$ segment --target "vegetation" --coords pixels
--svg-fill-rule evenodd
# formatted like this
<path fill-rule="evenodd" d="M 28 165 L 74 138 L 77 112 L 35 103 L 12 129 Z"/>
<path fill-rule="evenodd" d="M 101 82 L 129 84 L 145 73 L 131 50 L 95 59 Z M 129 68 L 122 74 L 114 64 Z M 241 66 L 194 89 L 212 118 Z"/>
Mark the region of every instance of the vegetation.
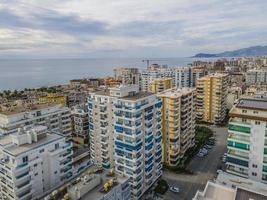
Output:
<path fill-rule="evenodd" d="M 195 135 L 195 139 L 198 144 L 196 145 L 199 146 L 201 148 L 207 141 L 212 135 L 213 137 L 213 132 L 210 128 L 203 126 L 197 126 L 196 128 Z"/>
<path fill-rule="evenodd" d="M 154 189 L 155 192 L 161 195 L 163 195 L 168 191 L 169 187 L 167 181 L 166 181 L 163 179 L 159 179 L 156 184 L 155 188 Z"/>
<path fill-rule="evenodd" d="M 196 143 L 194 147 L 192 147 L 186 151 L 184 156 L 178 165 L 174 167 L 164 166 L 164 168 L 172 171 L 178 173 L 184 173 L 193 174 L 193 172 L 186 169 L 187 164 L 189 163 L 192 158 L 199 150 L 201 148 L 205 145 L 209 138 L 213 136 L 213 132 L 210 128 L 203 126 L 197 126 L 195 132 L 195 143 Z"/>
<path fill-rule="evenodd" d="M 44 87 L 39 88 L 35 89 L 33 88 L 24 88 L 24 90 L 19 90 L 21 91 L 15 90 L 13 91 L 9 90 L 5 90 L 1 92 L 0 93 L 0 97 L 5 98 L 9 100 L 20 99 L 26 98 L 28 92 L 35 92 L 33 91 L 41 92 L 52 93 L 56 93 L 58 88 L 60 88 L 63 86 L 59 85 L 58 86 Z"/>

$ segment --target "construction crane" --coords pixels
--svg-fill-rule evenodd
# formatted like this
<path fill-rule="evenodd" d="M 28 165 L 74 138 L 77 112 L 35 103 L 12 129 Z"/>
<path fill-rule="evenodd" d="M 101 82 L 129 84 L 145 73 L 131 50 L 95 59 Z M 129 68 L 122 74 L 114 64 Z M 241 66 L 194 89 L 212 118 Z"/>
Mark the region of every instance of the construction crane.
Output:
<path fill-rule="evenodd" d="M 142 60 L 142 62 L 146 62 L 147 64 L 147 69 L 149 67 L 150 61 L 164 61 L 162 60 L 155 60 L 149 59 L 146 59 Z"/>

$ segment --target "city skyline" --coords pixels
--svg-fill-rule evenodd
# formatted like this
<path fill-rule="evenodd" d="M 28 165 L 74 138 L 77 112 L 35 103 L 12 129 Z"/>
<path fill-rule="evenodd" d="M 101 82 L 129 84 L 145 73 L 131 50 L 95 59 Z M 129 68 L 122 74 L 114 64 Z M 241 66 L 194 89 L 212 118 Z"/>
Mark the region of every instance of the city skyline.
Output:
<path fill-rule="evenodd" d="M 104 0 L 100 1 L 79 1 L 73 0 L 69 1 L 49 0 L 40 2 L 35 0 L 29 1 L 21 1 L 15 0 L 9 1 L 5 0 L 0 3 L 0 39 L 1 49 L 0 58 L 52 58 L 81 57 L 162 57 L 178 57 L 191 56 L 196 53 L 203 52 L 213 53 L 258 45 L 267 39 L 266 29 L 264 31 L 266 14 L 264 12 L 267 6 L 266 2 L 258 0 L 254 1 L 249 0 L 241 1 L 222 2 L 217 0 L 208 0 L 195 2 L 182 0 L 178 1 L 171 0 L 165 1 L 159 0 L 151 2 L 131 1 L 120 1 L 112 2 Z"/>

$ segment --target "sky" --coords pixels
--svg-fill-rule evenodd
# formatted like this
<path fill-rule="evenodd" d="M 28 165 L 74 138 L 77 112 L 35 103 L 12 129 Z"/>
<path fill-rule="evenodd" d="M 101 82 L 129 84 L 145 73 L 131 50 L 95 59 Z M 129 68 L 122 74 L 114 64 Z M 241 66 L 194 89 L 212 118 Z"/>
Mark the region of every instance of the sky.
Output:
<path fill-rule="evenodd" d="M 267 45 L 267 0 L 262 0 L 0 0 L 0 58 L 84 58 L 125 57 L 180 57 L 191 56 L 199 52 L 214 53 L 259 45 Z"/>

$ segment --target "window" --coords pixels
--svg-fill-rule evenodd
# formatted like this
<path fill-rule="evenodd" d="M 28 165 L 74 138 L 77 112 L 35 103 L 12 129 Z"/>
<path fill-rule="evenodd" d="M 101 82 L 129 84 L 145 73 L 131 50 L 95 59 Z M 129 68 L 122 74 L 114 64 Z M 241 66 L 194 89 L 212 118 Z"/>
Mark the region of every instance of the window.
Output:
<path fill-rule="evenodd" d="M 254 114 L 258 114 L 258 111 L 253 111 Z"/>
<path fill-rule="evenodd" d="M 255 121 L 256 126 L 257 125 L 260 125 L 260 121 Z"/>
<path fill-rule="evenodd" d="M 37 167 L 37 164 L 34 164 L 34 167 Z"/>
<path fill-rule="evenodd" d="M 23 163 L 29 162 L 28 161 L 28 156 L 26 156 L 22 158 Z"/>
<path fill-rule="evenodd" d="M 56 143 L 55 145 L 55 149 L 58 149 L 59 147 L 59 143 Z"/>
<path fill-rule="evenodd" d="M 38 176 L 38 173 L 35 173 L 34 176 Z"/>
<path fill-rule="evenodd" d="M 257 168 L 257 165 L 255 164 L 252 165 L 253 168 Z"/>
<path fill-rule="evenodd" d="M 54 174 L 57 174 L 57 171 L 55 171 Z"/>
<path fill-rule="evenodd" d="M 38 152 L 40 153 L 44 152 L 44 149 L 42 149 Z"/>
<path fill-rule="evenodd" d="M 253 177 L 254 176 L 257 176 L 257 173 L 256 172 L 252 172 Z"/>
<path fill-rule="evenodd" d="M 242 113 L 247 113 L 247 110 L 242 110 Z"/>

